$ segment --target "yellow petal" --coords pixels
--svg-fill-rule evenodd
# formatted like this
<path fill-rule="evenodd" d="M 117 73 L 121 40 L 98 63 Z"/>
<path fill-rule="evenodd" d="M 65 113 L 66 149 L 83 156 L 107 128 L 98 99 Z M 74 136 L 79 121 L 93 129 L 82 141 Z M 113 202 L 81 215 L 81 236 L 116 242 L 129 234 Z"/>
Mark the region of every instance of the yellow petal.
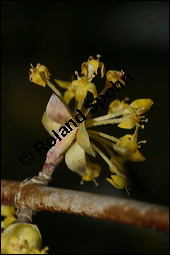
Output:
<path fill-rule="evenodd" d="M 75 89 L 68 89 L 64 94 L 64 98 L 67 104 L 69 104 L 70 100 L 74 97 L 76 92 L 75 93 Z"/>
<path fill-rule="evenodd" d="M 113 179 L 107 178 L 105 179 L 108 181 L 114 186 L 119 189 L 122 189 L 126 187 L 130 184 L 130 182 L 128 178 L 127 179 L 120 176 L 115 175 L 111 175 L 111 178 Z"/>
<path fill-rule="evenodd" d="M 94 98 L 96 98 L 98 96 L 97 93 L 96 87 L 94 83 L 89 82 L 87 86 L 87 90 L 93 94 Z"/>
<path fill-rule="evenodd" d="M 103 78 L 105 73 L 105 70 L 104 63 L 100 62 L 99 65 L 99 66 L 101 69 L 101 78 Z"/>
<path fill-rule="evenodd" d="M 49 72 L 48 68 L 47 67 L 43 65 L 37 64 L 37 67 L 35 68 L 37 68 L 39 72 L 43 72 L 46 78 L 49 79 L 51 75 Z"/>
<path fill-rule="evenodd" d="M 16 221 L 16 217 L 15 217 L 12 215 L 7 217 L 2 221 L 1 222 L 1 228 L 5 229 L 10 225 Z"/>
<path fill-rule="evenodd" d="M 145 109 L 141 110 L 139 113 L 140 115 L 145 113 L 150 109 L 154 102 L 150 99 L 136 99 L 138 100 L 134 100 L 131 104 L 132 107 L 136 109 L 141 109 L 139 108 L 145 107 Z"/>
<path fill-rule="evenodd" d="M 54 94 L 52 94 L 46 108 L 47 115 L 50 119 L 58 124 L 60 124 L 62 125 L 69 120 L 73 118 L 72 117 L 70 113 L 66 107 L 60 99 Z"/>
<path fill-rule="evenodd" d="M 80 174 L 84 174 L 86 169 L 86 164 L 85 151 L 81 148 L 77 142 L 74 142 L 67 151 L 65 155 L 65 161 L 69 169 L 75 172 Z"/>
<path fill-rule="evenodd" d="M 15 211 L 15 207 L 13 206 L 1 205 L 1 216 L 7 216 L 14 215 Z"/>
<path fill-rule="evenodd" d="M 76 100 L 84 100 L 86 98 L 87 92 L 87 87 L 77 87 L 76 92 Z"/>
<path fill-rule="evenodd" d="M 87 76 L 88 72 L 88 68 L 87 63 L 89 62 L 84 62 L 83 64 L 82 62 L 81 68 L 82 72 L 81 70 L 81 74 L 84 74 L 82 75 Z"/>
<path fill-rule="evenodd" d="M 137 162 L 145 161 L 146 160 L 144 156 L 141 154 L 139 150 L 137 150 L 137 151 L 128 157 L 128 160 L 132 161 Z"/>
<path fill-rule="evenodd" d="M 119 124 L 118 125 L 119 128 L 130 129 L 131 129 L 135 126 L 137 121 L 136 120 L 133 116 L 128 117 L 126 120 L 123 121 Z"/>
<path fill-rule="evenodd" d="M 68 89 L 70 88 L 72 82 L 68 81 L 64 81 L 56 79 L 53 80 L 59 85 L 59 86 L 63 88 Z"/>
<path fill-rule="evenodd" d="M 86 130 L 84 122 L 80 124 L 79 129 L 77 133 L 77 141 L 81 148 L 87 152 L 89 154 L 95 157 L 95 155 L 96 155 L 94 150 L 92 148 L 90 143 L 89 136 Z"/>
<path fill-rule="evenodd" d="M 95 74 L 97 75 L 97 71 L 99 66 L 99 60 L 94 59 L 90 59 L 88 62 L 88 64 L 92 65 L 94 69 Z"/>
<path fill-rule="evenodd" d="M 59 124 L 51 120 L 47 115 L 46 111 L 45 111 L 42 118 L 42 123 L 45 128 L 49 133 L 51 136 L 54 136 L 54 133 L 51 131 L 53 130 L 57 132 L 58 130 L 61 126 L 61 124 Z"/>
<path fill-rule="evenodd" d="M 125 109 L 129 109 L 129 105 L 127 103 L 121 102 L 119 102 L 121 101 L 117 99 L 115 100 L 114 100 L 110 103 L 109 108 L 108 114 L 109 113 L 113 113 L 117 111 L 121 111 Z"/>
<path fill-rule="evenodd" d="M 132 135 L 128 134 L 120 138 L 120 141 L 116 143 L 116 146 L 114 148 L 118 153 L 124 157 L 125 157 L 129 159 L 129 155 L 130 156 L 137 151 L 138 147 L 136 140 L 136 137 Z"/>

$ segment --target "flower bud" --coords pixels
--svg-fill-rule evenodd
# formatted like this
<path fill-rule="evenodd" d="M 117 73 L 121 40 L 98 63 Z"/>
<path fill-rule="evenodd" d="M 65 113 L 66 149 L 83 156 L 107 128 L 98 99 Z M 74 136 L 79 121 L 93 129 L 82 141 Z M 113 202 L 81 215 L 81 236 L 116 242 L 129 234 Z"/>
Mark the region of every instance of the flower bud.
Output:
<path fill-rule="evenodd" d="M 32 224 L 26 223 L 16 223 L 14 224 L 9 226 L 1 235 L 1 253 L 4 254 L 21 254 L 26 253 L 25 251 L 33 249 L 40 249 L 42 243 L 42 239 L 41 234 L 37 226 Z"/>

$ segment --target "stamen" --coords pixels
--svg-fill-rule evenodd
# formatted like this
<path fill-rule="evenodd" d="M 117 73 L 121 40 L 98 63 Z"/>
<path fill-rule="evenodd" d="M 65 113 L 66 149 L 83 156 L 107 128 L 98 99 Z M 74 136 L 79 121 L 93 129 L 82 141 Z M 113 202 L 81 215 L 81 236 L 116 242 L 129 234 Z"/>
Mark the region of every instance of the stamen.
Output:
<path fill-rule="evenodd" d="M 125 72 L 123 70 L 120 71 L 122 74 L 123 77 L 125 74 Z"/>
<path fill-rule="evenodd" d="M 143 120 L 139 120 L 141 121 L 139 122 L 148 122 L 148 118 L 147 118 Z M 145 117 L 145 116 L 139 116 L 140 119 L 146 118 Z"/>
<path fill-rule="evenodd" d="M 130 195 L 130 190 L 132 189 L 128 186 L 125 187 L 125 188 L 128 195 Z"/>
<path fill-rule="evenodd" d="M 136 123 L 136 125 L 142 128 L 143 129 L 144 129 L 144 125 L 140 125 L 139 123 Z"/>
<path fill-rule="evenodd" d="M 98 182 L 94 179 L 96 178 L 94 178 L 93 181 L 95 185 L 95 186 L 99 186 Z"/>
<path fill-rule="evenodd" d="M 77 76 L 77 80 L 81 80 L 80 79 L 78 72 L 79 71 L 75 71 L 75 75 Z"/>
<path fill-rule="evenodd" d="M 85 181 L 81 180 L 80 183 L 82 185 L 85 183 L 83 182 Z"/>
<path fill-rule="evenodd" d="M 148 118 L 144 119 L 146 120 L 140 120 L 140 122 L 148 122 Z"/>
<path fill-rule="evenodd" d="M 101 56 L 102 55 L 98 54 L 96 56 L 98 60 L 99 60 L 99 59 Z"/>
<path fill-rule="evenodd" d="M 139 141 L 137 144 L 143 143 L 144 144 L 148 141 L 146 140 L 142 140 L 144 141 Z"/>

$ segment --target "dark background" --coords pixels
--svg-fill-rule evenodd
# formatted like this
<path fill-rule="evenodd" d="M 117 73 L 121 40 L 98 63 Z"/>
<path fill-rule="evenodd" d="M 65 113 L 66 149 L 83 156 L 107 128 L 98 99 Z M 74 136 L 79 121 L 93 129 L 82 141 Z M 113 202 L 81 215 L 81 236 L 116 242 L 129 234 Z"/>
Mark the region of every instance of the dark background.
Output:
<path fill-rule="evenodd" d="M 44 88 L 29 82 L 28 75 L 31 62 L 34 66 L 38 63 L 44 64 L 48 67 L 53 78 L 69 80 L 76 69 L 80 72 L 80 65 L 91 55 L 101 54 L 107 70 L 123 70 L 133 76 L 134 82 L 129 84 L 126 88 L 117 94 L 116 98 L 122 100 L 125 96 L 129 96 L 131 101 L 140 98 L 150 98 L 155 102 L 150 111 L 146 114 L 150 121 L 145 124 L 145 129 L 140 131 L 140 140 L 147 139 L 147 143 L 141 147 L 141 152 L 146 158 L 146 162 L 129 164 L 129 169 L 133 182 L 132 190 L 130 198 L 153 203 L 168 205 L 168 162 L 169 148 L 168 143 L 169 115 L 168 106 L 169 100 L 168 91 L 168 21 L 169 15 L 168 11 L 169 3 L 165 1 L 75 1 L 2 1 L 1 6 L 1 109 L 2 130 L 1 135 L 2 179 L 21 180 L 36 175 L 41 169 L 45 159 L 45 152 L 41 157 L 32 146 L 38 141 L 45 141 L 49 136 L 41 123 L 42 115 L 52 92 L 48 87 Z M 168 235 L 163 233 L 145 229 L 70 215 L 56 213 L 40 212 L 34 218 L 34 223 L 38 225 L 43 237 L 43 246 L 48 245 L 51 253 L 63 254 L 104 253 L 116 254 L 127 253 L 135 254 L 146 253 L 168 253 Z M 124 190 L 117 190 L 104 179 L 110 175 L 107 165 L 97 156 L 97 160 L 102 166 L 102 174 L 98 179 L 99 187 L 95 187 L 93 182 L 80 186 L 80 177 L 68 169 L 63 161 L 55 172 L 50 186 L 129 198 Z M 32 165 L 24 166 L 20 161 L 20 156 L 25 152 L 31 152 L 35 158 Z M 97 87 L 99 93 L 102 88 L 103 83 Z"/>

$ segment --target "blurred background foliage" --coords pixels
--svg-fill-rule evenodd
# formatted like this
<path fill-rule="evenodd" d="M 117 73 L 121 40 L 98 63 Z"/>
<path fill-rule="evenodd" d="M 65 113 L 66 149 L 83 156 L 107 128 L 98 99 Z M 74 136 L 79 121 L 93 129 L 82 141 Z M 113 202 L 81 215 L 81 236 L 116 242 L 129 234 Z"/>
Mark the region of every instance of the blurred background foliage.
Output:
<path fill-rule="evenodd" d="M 80 185 L 80 176 L 68 170 L 63 160 L 59 166 L 50 185 L 51 186 L 135 199 L 164 205 L 168 205 L 168 160 L 169 150 L 168 141 L 169 117 L 168 104 L 169 100 L 168 75 L 168 20 L 169 16 L 168 9 L 169 1 L 18 1 L 1 1 L 1 130 L 2 179 L 21 180 L 34 176 L 40 171 L 44 162 L 46 151 L 41 157 L 32 146 L 38 141 L 45 141 L 49 136 L 41 123 L 41 119 L 52 91 L 48 87 L 44 88 L 29 82 L 28 76 L 30 65 L 40 63 L 48 67 L 53 78 L 70 80 L 76 69 L 80 72 L 80 65 L 91 55 L 101 54 L 101 61 L 105 63 L 106 69 L 123 70 L 131 75 L 134 80 L 126 88 L 117 93 L 115 98 L 122 100 L 126 95 L 132 101 L 138 98 L 151 98 L 155 103 L 147 114 L 149 122 L 145 124 L 145 129 L 140 131 L 139 140 L 147 139 L 147 143 L 140 150 L 147 160 L 141 163 L 132 163 L 127 166 L 133 181 L 131 194 L 129 198 L 124 190 L 117 190 L 106 181 L 105 177 L 110 177 L 110 173 L 105 163 L 97 156 L 98 163 L 102 165 L 102 173 L 98 180 L 99 186 L 95 187 L 93 182 Z M 41 212 L 34 217 L 34 223 L 38 224 L 43 236 L 44 244 L 50 246 L 50 253 L 64 254 L 103 253 L 139 253 L 168 253 L 168 235 L 149 230 L 70 215 Z M 21 164 L 20 157 L 23 152 L 31 152 L 34 157 L 33 164 L 26 166 Z M 121 136 L 129 132 L 114 127 L 112 131 Z M 104 87 L 104 80 L 97 85 L 98 93 Z M 106 129 L 110 132 L 110 126 Z"/>

